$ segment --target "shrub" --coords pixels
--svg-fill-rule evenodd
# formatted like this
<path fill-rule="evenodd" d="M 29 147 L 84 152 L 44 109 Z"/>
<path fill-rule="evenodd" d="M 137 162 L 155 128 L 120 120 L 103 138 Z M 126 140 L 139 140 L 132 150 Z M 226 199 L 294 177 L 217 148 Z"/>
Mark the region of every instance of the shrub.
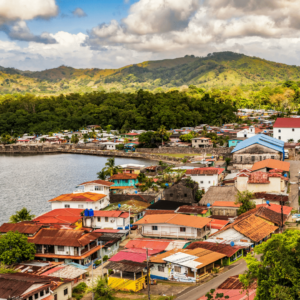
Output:
<path fill-rule="evenodd" d="M 106 254 L 103 258 L 103 261 L 106 262 L 109 258 Z"/>
<path fill-rule="evenodd" d="M 102 262 L 102 260 L 97 260 L 95 263 L 96 266 L 100 265 Z"/>
<path fill-rule="evenodd" d="M 119 150 L 124 150 L 124 144 L 118 144 L 117 146 L 116 144 L 116 149 Z"/>
<path fill-rule="evenodd" d="M 85 292 L 86 288 L 87 288 L 87 284 L 84 282 L 79 283 L 76 287 L 73 288 L 73 293 L 80 293 Z"/>
<path fill-rule="evenodd" d="M 110 276 L 113 272 L 113 270 L 111 269 L 110 270 L 109 268 L 108 273 Z"/>

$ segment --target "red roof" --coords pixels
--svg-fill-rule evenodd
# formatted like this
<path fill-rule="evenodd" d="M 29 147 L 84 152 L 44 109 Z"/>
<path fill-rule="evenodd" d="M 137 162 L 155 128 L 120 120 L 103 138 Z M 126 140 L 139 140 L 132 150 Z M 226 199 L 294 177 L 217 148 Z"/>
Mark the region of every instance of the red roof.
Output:
<path fill-rule="evenodd" d="M 130 136 L 136 136 L 140 134 L 136 133 L 128 133 L 125 135 Z"/>
<path fill-rule="evenodd" d="M 82 218 L 81 213 L 84 209 L 63 208 L 61 209 L 55 209 L 44 214 L 38 217 L 33 220 L 34 221 L 41 224 L 72 224 L 76 222 L 80 219 Z"/>
<path fill-rule="evenodd" d="M 258 171 L 250 174 L 249 177 L 248 183 L 255 184 L 268 184 L 270 183 L 269 178 L 269 174 L 265 172 Z"/>
<path fill-rule="evenodd" d="M 64 265 L 62 266 L 58 266 L 47 271 L 40 275 L 46 276 L 53 273 L 57 271 L 65 268 L 66 266 Z"/>
<path fill-rule="evenodd" d="M 142 263 L 142 262 L 146 261 L 147 258 L 146 249 L 127 249 L 125 250 L 119 251 L 119 252 L 108 260 L 113 261 L 120 261 L 124 260 L 138 262 Z M 148 256 L 153 255 L 158 253 L 162 251 L 158 250 L 148 250 Z"/>
<path fill-rule="evenodd" d="M 126 244 L 125 248 L 138 248 L 142 249 L 147 248 L 152 248 L 150 249 L 156 250 L 165 251 L 165 250 L 173 240 L 155 239 L 142 239 L 144 238 L 140 239 L 131 240 Z"/>
<path fill-rule="evenodd" d="M 186 171 L 186 174 L 204 175 L 207 174 L 221 174 L 225 170 L 221 168 L 207 167 L 203 167 L 205 168 L 197 168 L 189 170 Z"/>
<path fill-rule="evenodd" d="M 114 184 L 114 183 L 103 180 L 92 180 L 94 181 L 90 181 L 79 184 L 79 185 L 94 184 L 92 183 L 97 184 L 108 186 L 110 186 Z"/>
<path fill-rule="evenodd" d="M 271 210 L 273 211 L 281 214 L 281 205 L 275 204 L 270 204 L 270 206 L 269 206 L 266 204 L 259 204 L 261 205 L 256 205 L 257 208 L 262 207 L 266 207 Z M 283 207 L 283 214 L 285 215 L 289 215 L 291 212 L 293 208 L 292 207 L 284 206 Z"/>
<path fill-rule="evenodd" d="M 232 201 L 215 201 L 212 205 L 212 206 L 225 207 L 236 207 L 236 208 L 240 207 L 240 204 L 236 204 Z"/>
<path fill-rule="evenodd" d="M 117 233 L 121 230 L 115 229 L 97 229 L 92 232 L 108 233 Z"/>
<path fill-rule="evenodd" d="M 121 211 L 115 210 L 113 211 L 94 211 L 94 216 L 97 217 L 105 217 L 122 218 L 127 218 L 129 217 L 129 213 Z"/>
<path fill-rule="evenodd" d="M 274 169 L 278 169 L 289 172 L 288 171 L 290 170 L 290 164 L 289 162 L 281 161 L 273 159 L 267 159 L 262 161 L 254 163 L 253 167 L 252 167 L 251 171 L 254 171 L 265 168 Z"/>
<path fill-rule="evenodd" d="M 229 223 L 229 222 L 230 221 L 226 220 L 213 219 L 210 226 L 211 226 L 212 229 L 219 229 L 217 230 L 221 229 Z"/>
<path fill-rule="evenodd" d="M 300 128 L 300 119 L 298 118 L 277 118 L 273 126 L 273 128 Z"/>
<path fill-rule="evenodd" d="M 217 298 L 220 300 L 224 300 L 227 298 L 223 298 L 226 296 L 230 296 L 229 297 L 228 299 L 233 300 L 246 300 L 244 299 L 250 300 L 254 300 L 254 299 L 256 295 L 256 290 L 243 291 L 242 289 L 216 289 L 214 293 L 214 297 L 217 294 L 223 293 L 224 295 L 225 296 L 221 298 Z M 205 296 L 201 296 L 203 297 L 198 298 L 198 300 L 205 300 L 208 298 Z M 249 292 L 249 296 L 248 298 L 247 292 Z"/>
<path fill-rule="evenodd" d="M 110 180 L 123 179 L 137 179 L 138 175 L 139 174 L 133 174 L 123 173 L 119 173 L 117 174 L 116 174 L 112 176 L 109 178 Z"/>

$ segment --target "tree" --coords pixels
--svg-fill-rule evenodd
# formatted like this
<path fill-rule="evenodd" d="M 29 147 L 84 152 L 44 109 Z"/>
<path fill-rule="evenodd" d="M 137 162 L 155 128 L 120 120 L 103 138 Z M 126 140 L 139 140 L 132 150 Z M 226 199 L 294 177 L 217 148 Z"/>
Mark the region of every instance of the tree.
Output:
<path fill-rule="evenodd" d="M 237 214 L 238 216 L 250 210 L 255 208 L 256 206 L 255 202 L 251 200 L 253 197 L 253 193 L 252 193 L 248 191 L 244 191 L 242 192 L 238 192 L 235 204 L 239 204 L 241 205 L 237 211 Z"/>
<path fill-rule="evenodd" d="M 122 173 L 122 171 L 119 166 L 116 166 L 115 163 L 115 159 L 114 157 L 112 158 L 108 158 L 106 164 L 105 162 L 106 170 L 107 175 L 113 176 L 115 174 Z"/>
<path fill-rule="evenodd" d="M 295 231 L 288 230 L 281 234 L 274 235 L 268 240 L 259 245 L 254 248 L 254 254 L 261 255 L 261 259 L 259 260 L 249 253 L 245 258 L 248 268 L 245 274 L 240 275 L 240 281 L 248 286 L 248 281 L 257 280 L 257 286 L 255 299 L 260 300 L 271 300 L 284 299 L 299 300 L 300 298 L 299 292 L 300 288 L 300 262 L 299 258 L 300 254 L 300 231 L 295 230 Z"/>
<path fill-rule="evenodd" d="M 223 298 L 225 299 L 229 299 L 229 296 L 225 296 L 224 293 L 215 293 L 215 289 L 211 289 L 210 292 L 206 293 L 205 295 L 207 299 L 208 300 L 212 300 L 223 299 Z"/>
<path fill-rule="evenodd" d="M 10 219 L 10 223 L 17 223 L 23 221 L 31 221 L 34 217 L 35 219 L 35 215 L 29 213 L 31 212 L 31 211 L 24 207 L 20 211 L 16 211 L 16 214 L 11 216 Z"/>
<path fill-rule="evenodd" d="M 94 288 L 91 288 L 87 291 L 95 293 L 94 294 L 94 300 L 112 300 L 114 299 L 113 294 L 114 296 L 114 290 L 108 285 L 108 281 L 107 277 L 100 277 L 100 276 L 97 278 L 96 285 Z"/>
<path fill-rule="evenodd" d="M 29 260 L 33 260 L 36 252 L 36 249 L 34 244 L 28 242 L 27 237 L 23 235 L 18 232 L 13 232 L 11 231 L 1 236 L 0 241 L 0 261 L 7 265 L 10 265 L 14 263 Z"/>
<path fill-rule="evenodd" d="M 107 173 L 104 167 L 100 172 L 97 173 L 97 178 L 103 180 L 105 180 L 107 175 Z"/>
<path fill-rule="evenodd" d="M 79 142 L 79 138 L 77 134 L 73 135 L 72 135 L 71 139 L 71 143 L 77 144 Z"/>
<path fill-rule="evenodd" d="M 110 134 L 111 133 L 112 125 L 107 125 L 106 128 L 107 133 Z"/>
<path fill-rule="evenodd" d="M 162 145 L 163 147 L 163 138 L 167 133 L 166 127 L 163 125 L 161 125 L 157 132 L 159 135 L 160 137 L 161 135 Z"/>

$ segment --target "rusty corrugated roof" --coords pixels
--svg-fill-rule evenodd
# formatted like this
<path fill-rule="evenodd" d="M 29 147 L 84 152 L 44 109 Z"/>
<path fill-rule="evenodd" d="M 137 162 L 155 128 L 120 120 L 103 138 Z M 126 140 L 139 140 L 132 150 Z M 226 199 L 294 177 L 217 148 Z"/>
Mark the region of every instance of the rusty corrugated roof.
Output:
<path fill-rule="evenodd" d="M 235 275 L 228 278 L 217 288 L 220 289 L 243 289 L 243 285 L 240 281 L 239 279 L 239 275 Z M 250 283 L 249 289 L 256 289 L 257 287 L 257 281 L 255 280 L 251 285 Z"/>
<path fill-rule="evenodd" d="M 205 214 L 207 211 L 207 206 L 199 206 L 183 205 L 184 206 L 180 206 L 176 211 L 176 213 L 180 213 L 197 214 Z"/>
<path fill-rule="evenodd" d="M 26 223 L 20 222 L 22 223 L 15 223 L 17 224 L 9 223 L 3 223 L 0 227 L 0 233 L 6 233 L 10 231 L 18 231 L 19 233 L 26 234 L 34 234 L 40 230 L 42 226 L 43 225 L 32 224 Z"/>
<path fill-rule="evenodd" d="M 129 179 L 137 179 L 138 175 L 139 174 L 133 174 L 123 173 L 119 173 L 117 174 L 116 174 L 110 177 L 109 180 L 114 180 L 121 179 L 119 180 L 126 179 L 124 180 Z"/>
<path fill-rule="evenodd" d="M 109 186 L 113 185 L 114 183 L 108 181 L 102 180 L 92 180 L 94 181 L 90 181 L 79 184 L 79 186 L 84 185 L 91 184 L 95 183 L 93 184 L 98 184 L 102 185 Z"/>

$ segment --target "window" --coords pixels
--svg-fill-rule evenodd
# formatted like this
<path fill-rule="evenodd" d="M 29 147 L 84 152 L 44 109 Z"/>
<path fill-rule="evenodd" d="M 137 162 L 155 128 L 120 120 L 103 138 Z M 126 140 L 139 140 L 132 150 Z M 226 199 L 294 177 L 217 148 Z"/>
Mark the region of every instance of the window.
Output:
<path fill-rule="evenodd" d="M 275 157 L 273 156 L 271 156 L 271 159 L 275 159 Z"/>
<path fill-rule="evenodd" d="M 173 197 L 173 193 L 172 194 L 171 192 L 170 197 Z"/>
<path fill-rule="evenodd" d="M 43 297 L 44 295 L 44 291 L 41 291 L 40 293 L 40 297 Z"/>
<path fill-rule="evenodd" d="M 294 133 L 294 128 L 292 130 Z"/>
<path fill-rule="evenodd" d="M 281 133 L 281 130 L 279 128 L 278 133 Z"/>
<path fill-rule="evenodd" d="M 260 156 L 260 161 L 262 161 L 262 156 Z"/>
<path fill-rule="evenodd" d="M 164 272 L 164 269 L 166 269 L 162 266 L 158 266 L 158 271 L 160 272 Z"/>
<path fill-rule="evenodd" d="M 34 296 L 35 299 L 38 299 L 39 297 L 38 293 L 37 292 Z"/>
<path fill-rule="evenodd" d="M 65 203 L 65 208 L 70 208 L 70 205 L 66 204 Z"/>
<path fill-rule="evenodd" d="M 278 139 L 281 140 L 281 136 L 279 136 Z"/>
<path fill-rule="evenodd" d="M 117 180 L 117 183 L 120 183 L 120 180 Z"/>
<path fill-rule="evenodd" d="M 31 296 L 27 299 L 32 300 L 33 300 L 33 296 Z"/>
<path fill-rule="evenodd" d="M 109 222 L 108 218 L 109 219 L 110 218 L 106 217 L 105 218 L 105 222 Z"/>
<path fill-rule="evenodd" d="M 64 295 L 68 295 L 68 288 L 67 288 L 65 289 L 64 290 Z"/>
<path fill-rule="evenodd" d="M 54 300 L 59 300 L 57 298 L 57 294 L 54 295 Z"/>
<path fill-rule="evenodd" d="M 46 295 L 47 294 L 50 292 L 50 288 L 48 287 L 45 291 Z"/>
<path fill-rule="evenodd" d="M 195 140 L 195 143 L 197 143 L 197 140 Z"/>
<path fill-rule="evenodd" d="M 242 162 L 243 157 L 241 155 L 240 160 Z"/>
<path fill-rule="evenodd" d="M 156 226 L 152 226 L 152 230 L 158 230 L 158 227 Z"/>
<path fill-rule="evenodd" d="M 78 205 L 78 208 L 84 208 L 84 205 Z"/>
<path fill-rule="evenodd" d="M 212 182 L 208 181 L 208 185 L 209 184 Z"/>
<path fill-rule="evenodd" d="M 180 227 L 180 232 L 186 232 L 186 228 L 184 227 Z"/>
<path fill-rule="evenodd" d="M 181 267 L 177 266 L 175 266 L 174 269 L 175 272 L 181 273 Z"/>
<path fill-rule="evenodd" d="M 101 186 L 95 186 L 95 191 L 102 191 L 103 189 L 103 187 Z"/>
<path fill-rule="evenodd" d="M 203 184 L 203 181 L 200 181 L 201 184 Z"/>
<path fill-rule="evenodd" d="M 252 156 L 251 159 L 254 163 L 255 160 L 255 156 Z"/>
<path fill-rule="evenodd" d="M 99 207 L 95 206 L 95 210 L 99 209 L 97 208 Z"/>
<path fill-rule="evenodd" d="M 101 217 L 98 217 L 97 220 L 99 222 L 101 222 Z"/>
<path fill-rule="evenodd" d="M 58 246 L 58 251 L 64 251 L 64 246 Z"/>
<path fill-rule="evenodd" d="M 187 194 L 184 194 L 184 197 L 187 197 Z"/>

